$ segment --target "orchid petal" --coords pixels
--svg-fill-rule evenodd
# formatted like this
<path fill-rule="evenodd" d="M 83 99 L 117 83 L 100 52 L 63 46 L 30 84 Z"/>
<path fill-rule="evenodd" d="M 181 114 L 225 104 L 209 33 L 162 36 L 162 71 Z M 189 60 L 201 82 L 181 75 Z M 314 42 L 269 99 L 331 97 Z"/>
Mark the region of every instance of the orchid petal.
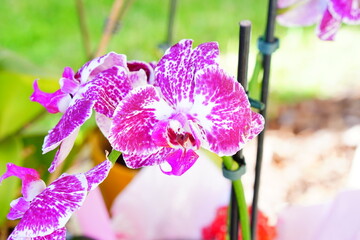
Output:
<path fill-rule="evenodd" d="M 99 96 L 94 107 L 96 112 L 98 112 L 110 118 L 112 118 L 114 112 L 116 107 L 119 103 L 128 93 L 135 85 L 142 85 L 146 84 L 146 77 L 144 72 L 131 74 L 128 73 L 127 69 L 120 67 L 113 67 L 98 74 L 91 84 L 98 86 L 98 91 L 96 94 Z"/>
<path fill-rule="evenodd" d="M 59 146 L 61 142 L 74 132 L 75 132 L 77 128 L 81 126 L 86 120 L 90 118 L 95 101 L 90 99 L 84 98 L 79 99 L 75 99 L 73 104 L 68 108 L 58 123 L 52 130 L 50 130 L 48 134 L 45 138 L 43 146 L 43 153 L 49 152 Z"/>
<path fill-rule="evenodd" d="M 69 94 L 64 93 L 60 90 L 57 91 L 53 93 L 48 93 L 44 92 L 39 89 L 37 81 L 34 81 L 33 85 L 34 91 L 30 98 L 31 101 L 37 102 L 44 106 L 48 112 L 53 113 L 64 112 L 69 104 L 71 98 Z"/>
<path fill-rule="evenodd" d="M 48 235 L 36 237 L 27 237 L 24 239 L 29 240 L 65 240 L 66 238 L 66 229 L 65 227 L 56 230 L 50 234 Z M 17 234 L 16 231 L 16 227 L 15 229 L 11 235 L 9 236 L 7 240 L 19 240 L 19 238 L 15 236 L 15 237 L 13 236 Z M 21 239 L 23 239 L 22 237 Z"/>
<path fill-rule="evenodd" d="M 264 121 L 260 115 L 252 112 L 245 92 L 241 85 L 216 66 L 211 66 L 197 73 L 195 77 L 195 98 L 193 106 L 189 113 L 193 117 L 195 122 L 199 125 L 201 131 L 208 143 L 208 149 L 220 155 L 232 155 L 242 148 L 243 146 L 256 131 L 252 129 L 253 121 L 257 121 L 255 125 L 257 129 L 262 129 Z M 207 147 L 207 144 L 202 144 L 201 147 Z"/>
<path fill-rule="evenodd" d="M 127 62 L 127 66 L 130 72 L 136 72 L 140 70 L 144 70 L 146 74 L 147 81 L 148 82 L 146 83 L 153 84 L 154 80 L 154 66 L 149 63 L 148 63 L 141 61 L 137 61 L 133 60 L 135 61 L 129 61 Z"/>
<path fill-rule="evenodd" d="M 30 208 L 25 213 L 13 233 L 13 237 L 36 237 L 49 235 L 55 231 L 64 227 L 74 211 L 75 211 L 81 206 L 85 199 L 88 187 L 86 178 L 84 174 L 70 175 L 64 174 L 52 183 L 30 203 Z"/>
<path fill-rule="evenodd" d="M 283 14 L 277 16 L 277 20 L 281 25 L 288 26 L 307 26 L 312 25 L 319 21 L 327 6 L 327 1 L 321 0 L 299 0 L 295 2 L 293 1 L 280 1 L 279 6 L 283 8 L 288 7 L 293 7 L 290 5 L 294 4 L 293 9 L 289 9 Z"/>
<path fill-rule="evenodd" d="M 129 168 L 131 168 L 135 169 L 143 167 L 148 166 L 158 165 L 164 162 L 165 160 L 164 156 L 166 156 L 171 153 L 175 151 L 175 149 L 169 148 L 160 148 L 157 152 L 150 154 L 139 155 L 133 154 L 127 154 L 123 153 L 123 158 L 126 164 Z"/>
<path fill-rule="evenodd" d="M 360 24 L 360 2 L 357 0 L 329 0 L 329 10 L 333 16 L 337 19 L 341 19 L 344 22 L 348 24 Z"/>
<path fill-rule="evenodd" d="M 110 170 L 112 166 L 112 162 L 107 159 L 101 163 L 85 173 L 86 178 L 88 182 L 88 187 L 87 191 L 90 191 L 97 187 L 101 182 L 103 182 L 108 175 Z"/>
<path fill-rule="evenodd" d="M 188 103 L 192 101 L 192 97 L 194 86 L 193 79 L 196 71 L 204 67 L 205 66 L 215 64 L 218 54 L 218 47 L 216 43 L 205 43 L 192 50 L 192 40 L 182 40 L 167 50 L 155 69 L 155 85 L 160 87 L 165 99 L 172 105 L 176 107 L 181 101 L 183 105 L 188 105 Z"/>
<path fill-rule="evenodd" d="M 199 156 L 195 153 L 195 151 L 191 149 L 189 150 L 177 149 L 166 156 L 166 162 L 171 166 L 171 170 L 170 171 L 166 171 L 161 164 L 161 166 L 160 166 L 163 173 L 170 175 L 180 176 L 188 170 L 195 163 Z"/>
<path fill-rule="evenodd" d="M 334 18 L 330 12 L 328 11 L 330 10 L 326 10 L 320 23 L 317 28 L 317 34 L 320 39 L 325 40 L 334 40 L 335 35 L 339 29 L 341 25 L 341 20 Z"/>
<path fill-rule="evenodd" d="M 96 123 L 103 135 L 104 135 L 107 139 L 110 133 L 110 128 L 112 120 L 112 119 L 100 113 L 96 112 L 95 113 L 95 117 Z"/>
<path fill-rule="evenodd" d="M 7 169 L 5 173 L 0 177 L 0 183 L 5 179 L 12 176 L 16 176 L 22 180 L 22 193 L 24 197 L 27 201 L 31 200 L 42 191 L 45 189 L 45 183 L 41 180 L 37 171 L 33 169 L 29 168 L 21 167 L 11 163 L 7 163 L 6 168 L 7 166 Z"/>
<path fill-rule="evenodd" d="M 50 173 L 54 172 L 57 167 L 58 166 L 63 162 L 70 152 L 78 135 L 80 128 L 81 127 L 78 127 L 68 136 L 62 140 L 62 141 L 59 148 L 56 153 L 54 159 L 51 164 L 51 165 L 48 170 Z"/>
<path fill-rule="evenodd" d="M 10 207 L 10 212 L 8 213 L 7 218 L 10 220 L 15 220 L 23 217 L 24 213 L 29 209 L 30 205 L 29 201 L 26 201 L 24 197 L 20 197 L 20 198 L 14 200 L 10 203 L 11 209 Z"/>
<path fill-rule="evenodd" d="M 115 66 L 120 67 L 126 68 L 127 67 L 126 62 L 126 56 L 121 54 L 118 54 L 114 52 L 111 52 L 103 56 L 99 57 L 98 57 L 84 64 L 75 75 L 75 78 L 80 79 L 81 84 L 91 80 L 97 75 L 103 71 L 113 67 Z"/>
<path fill-rule="evenodd" d="M 74 75 L 74 71 L 69 67 L 65 67 L 64 70 L 62 77 L 59 82 L 60 83 L 61 91 L 64 93 L 75 95 L 76 93 L 79 89 L 80 83 L 79 81 L 75 79 Z"/>
<path fill-rule="evenodd" d="M 159 146 L 154 143 L 151 136 L 155 124 L 161 120 L 168 118 L 174 110 L 159 96 L 159 94 L 153 86 L 145 86 L 134 89 L 119 104 L 114 114 L 113 121 L 111 126 L 109 140 L 113 148 L 124 153 L 143 154 L 148 154 L 153 153 L 159 150 Z"/>

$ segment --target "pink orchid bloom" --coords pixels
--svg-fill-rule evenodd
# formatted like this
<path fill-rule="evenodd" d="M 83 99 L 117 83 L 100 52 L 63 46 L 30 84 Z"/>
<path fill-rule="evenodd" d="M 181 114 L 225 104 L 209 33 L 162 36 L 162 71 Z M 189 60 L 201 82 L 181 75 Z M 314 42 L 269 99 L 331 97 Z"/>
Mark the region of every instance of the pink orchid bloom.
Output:
<path fill-rule="evenodd" d="M 97 124 L 106 136 L 110 125 L 110 121 L 116 107 L 123 97 L 133 88 L 147 83 L 153 81 L 153 68 L 149 64 L 137 61 L 127 62 L 125 55 L 117 54 L 112 52 L 100 57 L 96 58 L 88 62 L 75 74 L 71 68 L 66 67 L 60 80 L 60 89 L 53 93 L 45 93 L 40 90 L 36 81 L 34 83 L 34 91 L 30 100 L 38 102 L 44 106 L 51 113 L 55 113 L 60 112 L 64 113 L 58 124 L 51 130 L 45 138 L 43 146 L 43 153 L 46 153 L 60 146 L 48 171 L 53 172 L 58 165 L 64 160 L 71 150 L 80 127 L 86 120 L 90 118 L 93 109 L 95 109 Z"/>
<path fill-rule="evenodd" d="M 342 23 L 351 24 L 360 24 L 360 0 L 279 0 L 278 5 L 279 8 L 290 8 L 286 12 L 278 16 L 277 19 L 279 23 L 285 26 L 305 26 L 317 23 L 317 34 L 320 39 L 325 40 L 333 40 Z"/>
<path fill-rule="evenodd" d="M 201 147 L 214 152 L 221 156 L 234 154 L 241 149 L 248 140 L 253 138 L 263 129 L 264 121 L 261 115 L 251 111 L 249 102 L 243 88 L 234 78 L 229 76 L 219 67 L 217 62 L 219 51 L 217 43 L 211 42 L 202 44 L 192 50 L 192 40 L 183 40 L 167 50 L 167 51 L 155 68 L 155 78 L 154 85 L 141 86 L 131 91 L 120 103 L 115 111 L 110 131 L 109 140 L 115 150 L 121 151 L 128 167 L 135 168 L 152 165 L 159 164 L 163 172 L 170 175 L 181 175 L 189 169 L 198 158 L 196 151 Z"/>
<path fill-rule="evenodd" d="M 65 225 L 68 221 L 73 213 L 83 204 L 88 193 L 99 185 L 107 176 L 110 170 L 112 163 L 108 160 L 106 160 L 85 173 L 75 174 L 76 175 L 63 174 L 48 186 L 41 180 L 37 171 L 33 169 L 17 166 L 11 163 L 7 163 L 7 170 L 0 178 L 0 183 L 5 179 L 12 176 L 16 176 L 22 180 L 22 197 L 12 201 L 10 205 L 11 208 L 7 218 L 11 220 L 22 218 L 7 240 L 19 239 L 42 240 L 49 239 L 66 239 L 66 232 Z"/>

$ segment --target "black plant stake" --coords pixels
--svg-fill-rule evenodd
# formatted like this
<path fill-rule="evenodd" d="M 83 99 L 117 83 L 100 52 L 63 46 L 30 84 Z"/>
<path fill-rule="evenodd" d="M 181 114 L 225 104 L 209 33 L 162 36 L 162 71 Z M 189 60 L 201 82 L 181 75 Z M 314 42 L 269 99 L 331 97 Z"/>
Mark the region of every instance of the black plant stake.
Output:
<path fill-rule="evenodd" d="M 248 62 L 249 50 L 251 30 L 251 22 L 246 20 L 240 22 L 239 41 L 238 64 L 238 68 L 237 79 L 239 83 L 243 86 L 246 92 L 247 90 L 247 82 Z M 239 219 L 239 212 L 237 199 L 235 193 L 234 186 L 231 190 L 230 215 L 230 224 L 229 235 L 231 240 L 238 239 Z M 232 158 L 239 164 L 240 168 L 245 168 L 245 160 L 243 155 L 242 150 L 238 151 Z"/>
<path fill-rule="evenodd" d="M 260 100 L 263 104 L 263 108 L 258 112 L 265 118 L 265 126 L 264 130 L 258 135 L 257 152 L 255 171 L 254 193 L 253 198 L 252 204 L 251 225 L 251 235 L 253 240 L 256 240 L 257 213 L 258 198 L 260 182 L 261 167 L 262 163 L 263 153 L 264 135 L 266 127 L 266 116 L 267 104 L 269 85 L 270 69 L 271 61 L 271 54 L 279 47 L 279 43 L 278 39 L 274 37 L 275 20 L 277 7 L 277 0 L 269 0 L 268 12 L 266 28 L 265 32 L 265 36 L 259 38 L 258 43 L 258 47 L 263 57 L 262 61 L 263 71 L 263 77 L 261 91 L 261 96 Z"/>

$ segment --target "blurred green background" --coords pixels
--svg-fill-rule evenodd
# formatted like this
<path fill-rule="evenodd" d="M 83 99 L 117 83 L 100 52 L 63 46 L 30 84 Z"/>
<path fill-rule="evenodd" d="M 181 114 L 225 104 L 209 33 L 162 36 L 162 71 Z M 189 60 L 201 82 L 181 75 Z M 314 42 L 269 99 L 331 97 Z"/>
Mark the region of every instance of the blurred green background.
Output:
<path fill-rule="evenodd" d="M 0 96 L 0 175 L 4 172 L 6 163 L 11 162 L 39 169 L 46 181 L 48 177 L 46 170 L 55 153 L 41 155 L 41 147 L 44 135 L 56 124 L 60 116 L 45 113 L 40 105 L 29 101 L 34 79 L 40 79 L 39 85 L 43 91 L 53 91 L 58 89 L 58 80 L 65 66 L 69 66 L 76 70 L 87 61 L 80 31 L 76 1 L 39 1 L 2 0 L 0 6 Z M 360 32 L 358 26 L 343 26 L 334 42 L 321 42 L 315 35 L 315 26 L 303 28 L 286 28 L 276 25 L 276 34 L 281 40 L 281 48 L 274 54 L 272 72 L 270 102 L 274 106 L 287 102 L 293 102 L 311 98 L 329 98 L 345 96 L 357 93 L 360 85 L 359 57 L 360 53 Z M 175 18 L 173 37 L 174 43 L 185 38 L 194 39 L 196 45 L 209 41 L 219 41 L 221 53 L 221 64 L 232 75 L 236 74 L 238 43 L 238 24 L 240 20 L 249 19 L 253 25 L 252 32 L 249 76 L 253 67 L 256 54 L 256 41 L 265 29 L 267 1 L 235 0 L 178 0 Z M 129 60 L 136 59 L 147 61 L 159 60 L 162 53 L 158 46 L 166 40 L 170 0 L 160 0 L 144 1 L 136 0 L 131 3 L 121 22 L 119 31 L 112 38 L 107 50 L 126 54 Z M 89 34 L 90 49 L 94 53 L 98 46 L 106 20 L 113 4 L 112 0 L 84 1 L 84 8 Z M 9 202 L 19 192 L 9 182 L 0 186 L 0 225 L 3 223 L 9 208 Z M 80 146 L 82 138 L 87 133 L 83 130 L 78 141 Z M 86 125 L 91 129 L 93 121 Z"/>

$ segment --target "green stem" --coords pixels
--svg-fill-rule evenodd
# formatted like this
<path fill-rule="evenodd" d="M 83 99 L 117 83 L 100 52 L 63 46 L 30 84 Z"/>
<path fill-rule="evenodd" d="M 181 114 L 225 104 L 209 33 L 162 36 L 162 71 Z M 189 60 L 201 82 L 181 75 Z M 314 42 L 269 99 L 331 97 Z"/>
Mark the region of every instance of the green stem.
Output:
<path fill-rule="evenodd" d="M 239 212 L 242 237 L 243 240 L 250 240 L 251 238 L 249 219 L 248 211 L 247 209 L 247 205 L 245 199 L 244 191 L 241 179 L 236 179 L 238 180 L 232 181 L 232 184 L 235 190 L 235 194 L 237 199 Z M 234 161 L 232 157 L 226 156 L 222 157 L 225 168 L 229 170 L 235 170 L 239 168 L 239 167 L 238 163 Z"/>
<path fill-rule="evenodd" d="M 112 163 L 114 165 L 116 161 L 121 154 L 122 153 L 113 149 L 109 155 L 108 154 L 108 158 Z"/>
<path fill-rule="evenodd" d="M 261 74 L 263 70 L 262 61 L 262 54 L 260 53 L 258 53 L 256 59 L 255 66 L 253 72 L 253 73 L 249 82 L 248 92 L 248 96 L 256 100 L 260 99 L 261 85 L 261 81 L 260 74 Z"/>

